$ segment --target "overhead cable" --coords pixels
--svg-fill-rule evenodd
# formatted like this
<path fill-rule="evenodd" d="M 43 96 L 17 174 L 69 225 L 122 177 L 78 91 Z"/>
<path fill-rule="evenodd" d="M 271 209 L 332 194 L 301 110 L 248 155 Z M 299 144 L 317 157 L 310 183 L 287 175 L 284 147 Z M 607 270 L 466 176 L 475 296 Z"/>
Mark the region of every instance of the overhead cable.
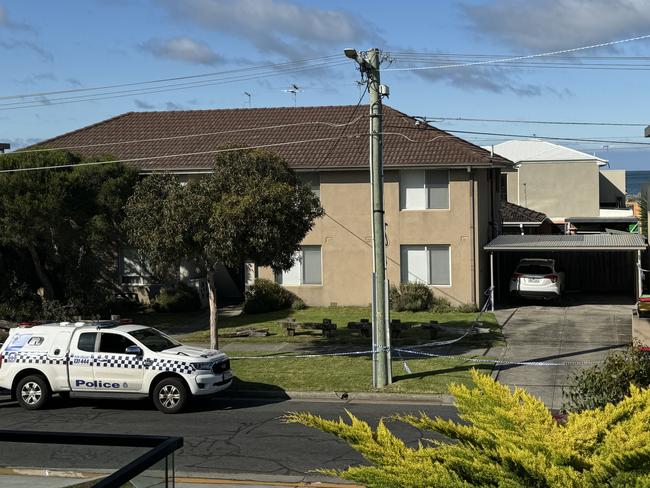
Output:
<path fill-rule="evenodd" d="M 71 168 L 85 166 L 93 166 L 109 164 L 138 162 L 159 159 L 165 159 L 194 156 L 223 153 L 254 149 L 266 148 L 308 143 L 329 141 L 344 138 L 349 139 L 368 135 L 368 133 L 359 133 L 350 135 L 291 141 L 239 147 L 185 153 L 160 155 L 132 158 L 111 160 L 95 161 L 73 164 L 30 167 L 26 167 L 0 170 L 0 173 L 28 172 L 41 170 Z"/>
<path fill-rule="evenodd" d="M 196 133 L 172 136 L 142 139 L 125 140 L 99 143 L 93 144 L 75 145 L 56 147 L 37 149 L 18 150 L 17 153 L 30 153 L 49 152 L 62 150 L 81 149 L 110 146 L 115 146 L 140 143 L 157 142 L 190 138 L 205 137 L 210 136 L 266 130 L 280 129 L 293 127 L 315 125 L 322 125 L 334 128 L 343 127 L 354 124 L 366 116 L 362 115 L 345 123 L 336 123 L 320 121 L 310 121 L 286 124 L 252 127 L 204 133 Z M 16 154 L 16 152 L 0 153 L 0 158 L 4 155 Z M 42 142 L 47 144 L 47 141 Z"/>
<path fill-rule="evenodd" d="M 520 56 L 509 57 L 490 60 L 477 61 L 468 63 L 458 63 L 434 66 L 398 68 L 386 68 L 381 71 L 407 71 L 428 70 L 465 67 L 494 64 L 495 63 L 507 63 L 517 61 L 558 55 L 605 47 L 642 40 L 650 38 L 650 34 L 646 34 L 641 36 L 595 44 L 567 49 L 533 54 Z"/>
<path fill-rule="evenodd" d="M 415 118 L 421 119 L 427 122 L 446 121 L 488 122 L 501 123 L 531 124 L 550 125 L 571 125 L 594 126 L 611 126 L 634 127 L 644 127 L 648 126 L 648 123 L 634 123 L 612 122 L 597 122 L 575 121 L 560 121 L 538 120 L 508 119 L 473 118 L 459 117 L 435 116 L 412 116 Z"/>
<path fill-rule="evenodd" d="M 24 102 L 15 102 L 4 104 L 0 104 L 0 111 L 14 110 L 23 108 L 44 107 L 65 104 L 127 97 L 135 95 L 141 95 L 167 92 L 218 85 L 278 76 L 290 73 L 296 73 L 308 70 L 345 65 L 347 63 L 341 60 L 341 62 L 317 64 L 298 68 L 292 68 L 291 70 L 279 72 L 274 71 L 242 76 L 211 80 L 203 80 L 199 82 L 190 82 L 167 85 L 159 87 L 108 92 L 100 94 L 64 97 L 50 100 L 32 100 Z"/>
<path fill-rule="evenodd" d="M 0 100 L 13 99 L 20 99 L 62 94 L 84 92 L 143 85 L 209 77 L 237 73 L 241 72 L 271 69 L 277 69 L 281 70 L 294 65 L 303 65 L 311 62 L 338 59 L 340 55 L 330 55 L 321 57 L 292 61 L 281 63 L 273 63 L 257 66 L 241 68 L 236 69 L 191 75 L 180 76 L 150 80 L 135 82 L 113 84 L 91 87 L 83 87 L 61 90 L 26 93 L 4 96 L 0 96 Z"/>

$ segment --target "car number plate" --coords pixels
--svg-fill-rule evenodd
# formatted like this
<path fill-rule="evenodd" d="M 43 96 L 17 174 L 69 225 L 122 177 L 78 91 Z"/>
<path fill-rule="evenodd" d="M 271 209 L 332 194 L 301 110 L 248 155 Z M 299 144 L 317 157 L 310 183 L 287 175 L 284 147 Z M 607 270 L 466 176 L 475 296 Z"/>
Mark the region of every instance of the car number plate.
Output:
<path fill-rule="evenodd" d="M 540 279 L 532 278 L 528 278 L 527 281 L 529 283 L 540 283 L 541 281 Z"/>

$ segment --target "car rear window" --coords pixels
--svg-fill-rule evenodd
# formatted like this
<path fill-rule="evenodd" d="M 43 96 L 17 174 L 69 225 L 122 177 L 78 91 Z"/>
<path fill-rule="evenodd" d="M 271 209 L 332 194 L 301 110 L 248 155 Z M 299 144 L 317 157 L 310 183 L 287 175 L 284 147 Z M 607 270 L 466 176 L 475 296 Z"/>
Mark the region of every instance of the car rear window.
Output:
<path fill-rule="evenodd" d="M 553 273 L 553 269 L 551 267 L 544 265 L 527 264 L 525 265 L 521 265 L 517 268 L 517 272 L 523 274 L 527 274 L 544 275 Z"/>

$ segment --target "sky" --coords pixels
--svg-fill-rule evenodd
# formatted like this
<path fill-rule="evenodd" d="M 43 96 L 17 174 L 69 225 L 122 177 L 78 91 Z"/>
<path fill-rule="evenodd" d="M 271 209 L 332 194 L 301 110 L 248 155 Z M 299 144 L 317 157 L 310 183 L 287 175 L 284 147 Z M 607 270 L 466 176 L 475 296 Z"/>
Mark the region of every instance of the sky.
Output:
<path fill-rule="evenodd" d="M 382 82 L 390 86 L 390 97 L 385 103 L 408 114 L 428 117 L 442 130 L 537 136 L 597 139 L 609 142 L 558 142 L 606 159 L 613 169 L 650 170 L 650 144 L 643 136 L 643 124 L 650 124 L 648 85 L 650 81 L 650 38 L 576 53 L 563 58 L 539 58 L 520 62 L 442 68 L 438 66 L 556 51 L 650 34 L 650 3 L 646 0 L 409 0 L 401 1 L 217 0 L 0 0 L 0 140 L 17 148 L 130 111 L 356 104 L 360 98 L 359 74 L 354 62 L 345 58 L 341 50 L 350 46 L 362 51 L 376 46 L 383 51 Z M 217 73 L 236 69 L 238 78 L 228 83 L 209 77 L 170 82 L 155 84 L 19 98 L 7 97 Z M 625 123 L 639 126 L 561 125 L 444 120 L 457 118 Z M 513 137 L 456 133 L 479 145 L 491 145 Z M 281 67 L 259 69 L 271 63 L 297 63 Z M 432 66 L 438 68 L 400 71 L 395 69 Z M 294 94 L 288 91 L 294 84 L 300 89 Z M 330 57 L 300 64 L 296 61 Z"/>

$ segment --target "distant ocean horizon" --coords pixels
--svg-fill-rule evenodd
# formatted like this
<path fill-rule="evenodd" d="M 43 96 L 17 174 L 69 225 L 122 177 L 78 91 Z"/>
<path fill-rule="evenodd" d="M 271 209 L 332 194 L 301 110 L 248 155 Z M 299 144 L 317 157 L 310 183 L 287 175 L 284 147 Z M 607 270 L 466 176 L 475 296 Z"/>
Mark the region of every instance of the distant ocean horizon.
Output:
<path fill-rule="evenodd" d="M 645 183 L 650 183 L 650 171 L 626 171 L 626 186 L 627 194 L 632 196 L 640 193 L 642 185 Z"/>

